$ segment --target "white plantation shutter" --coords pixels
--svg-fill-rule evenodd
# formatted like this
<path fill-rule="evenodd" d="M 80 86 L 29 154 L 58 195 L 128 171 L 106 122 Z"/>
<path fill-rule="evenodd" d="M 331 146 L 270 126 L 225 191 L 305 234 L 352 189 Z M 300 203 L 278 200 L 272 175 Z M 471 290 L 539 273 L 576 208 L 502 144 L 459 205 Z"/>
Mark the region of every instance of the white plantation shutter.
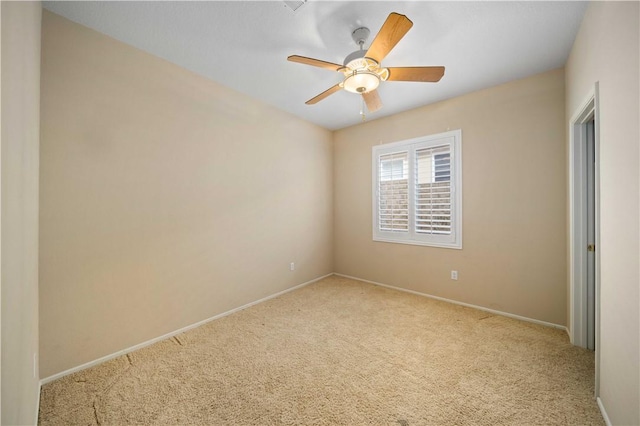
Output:
<path fill-rule="evenodd" d="M 461 134 L 460 130 L 411 140 L 376 146 L 373 149 L 373 240 L 453 248 L 462 248 L 461 211 Z"/>
<path fill-rule="evenodd" d="M 451 182 L 450 149 L 447 144 L 430 148 L 416 149 L 415 160 L 415 232 L 425 234 L 451 234 Z"/>
<path fill-rule="evenodd" d="M 409 228 L 408 181 L 407 175 L 408 161 L 408 152 L 399 152 L 383 155 L 379 157 L 378 193 L 379 229 L 381 230 L 395 232 L 408 232 Z"/>

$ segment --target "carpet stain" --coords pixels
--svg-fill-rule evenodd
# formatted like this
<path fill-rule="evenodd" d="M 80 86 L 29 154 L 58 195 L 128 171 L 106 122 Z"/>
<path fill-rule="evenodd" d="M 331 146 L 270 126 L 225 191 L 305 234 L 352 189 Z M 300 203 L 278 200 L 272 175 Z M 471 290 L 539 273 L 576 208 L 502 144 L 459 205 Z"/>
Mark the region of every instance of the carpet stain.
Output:
<path fill-rule="evenodd" d="M 133 365 L 133 361 L 131 356 L 130 354 L 126 354 L 126 357 L 129 363 L 129 365 L 133 366 L 131 365 Z"/>
<path fill-rule="evenodd" d="M 178 345 L 183 346 L 184 346 L 183 342 L 177 337 L 179 336 L 173 336 L 173 339 Z"/>
<path fill-rule="evenodd" d="M 397 422 L 400 426 L 408 426 L 409 424 L 407 420 L 402 419 L 398 419 Z"/>

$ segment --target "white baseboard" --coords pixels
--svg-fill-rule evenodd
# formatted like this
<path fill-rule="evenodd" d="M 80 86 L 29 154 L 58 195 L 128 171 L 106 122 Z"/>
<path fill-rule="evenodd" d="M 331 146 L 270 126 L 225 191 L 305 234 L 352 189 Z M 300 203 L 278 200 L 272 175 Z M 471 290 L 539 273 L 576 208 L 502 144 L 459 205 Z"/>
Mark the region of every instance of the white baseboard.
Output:
<path fill-rule="evenodd" d="M 607 426 L 612 426 L 612 422 L 611 422 L 605 409 L 602 401 L 600 397 L 597 397 L 596 400 L 601 413 Z"/>
<path fill-rule="evenodd" d="M 332 275 L 334 275 L 330 273 L 279 292 L 241 306 L 198 322 L 179 329 L 125 349 L 116 352 L 78 366 L 47 377 L 40 380 L 40 386 L 44 385 L 48 383 L 68 375 L 97 365 L 110 360 L 169 338 L 205 324 L 214 320 L 227 316 L 255 305 L 266 301 L 311 284 Z"/>
<path fill-rule="evenodd" d="M 40 399 L 42 383 L 41 380 L 38 384 L 38 390 L 37 394 L 35 418 L 35 423 L 33 424 L 38 425 L 39 423 L 39 413 L 40 403 Z"/>
<path fill-rule="evenodd" d="M 381 283 L 360 278 L 338 273 L 334 273 L 334 275 L 361 281 L 380 286 L 412 294 L 450 303 L 484 311 L 498 315 L 520 320 L 567 331 L 565 326 L 544 321 L 521 316 L 484 307 L 467 303 L 445 298 L 403 288 Z"/>

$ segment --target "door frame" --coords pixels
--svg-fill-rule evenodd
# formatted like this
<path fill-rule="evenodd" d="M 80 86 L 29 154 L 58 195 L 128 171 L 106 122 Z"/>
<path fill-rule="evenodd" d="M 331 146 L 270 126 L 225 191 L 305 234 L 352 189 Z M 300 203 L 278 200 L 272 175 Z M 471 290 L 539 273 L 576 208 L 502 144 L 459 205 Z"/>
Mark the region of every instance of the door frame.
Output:
<path fill-rule="evenodd" d="M 569 125 L 569 263 L 569 336 L 572 344 L 582 347 L 587 347 L 587 305 L 586 301 L 587 289 L 587 239 L 586 232 L 587 222 L 586 199 L 586 153 L 587 121 L 594 120 L 595 157 L 595 319 L 595 396 L 599 396 L 599 379 L 600 361 L 599 357 L 600 339 L 600 174 L 599 165 L 600 161 L 599 116 L 599 84 L 596 82 L 584 101 L 571 118 Z"/>

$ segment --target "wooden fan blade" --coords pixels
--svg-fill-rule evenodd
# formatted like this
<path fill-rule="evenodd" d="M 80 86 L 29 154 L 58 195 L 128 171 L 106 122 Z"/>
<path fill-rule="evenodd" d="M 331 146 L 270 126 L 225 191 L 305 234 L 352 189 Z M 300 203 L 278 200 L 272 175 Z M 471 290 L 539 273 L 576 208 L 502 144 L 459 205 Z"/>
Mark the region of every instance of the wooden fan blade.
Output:
<path fill-rule="evenodd" d="M 336 71 L 341 68 L 344 66 L 337 64 L 315 59 L 301 56 L 297 55 L 292 55 L 287 58 L 290 61 L 318 67 Z"/>
<path fill-rule="evenodd" d="M 305 102 L 308 105 L 316 104 L 318 102 L 322 100 L 332 94 L 340 90 L 341 90 L 341 88 L 339 84 L 335 84 L 337 85 L 333 86 L 315 97 Z"/>
<path fill-rule="evenodd" d="M 389 76 L 387 81 L 403 81 L 426 82 L 436 82 L 440 80 L 444 74 L 445 67 L 439 66 L 434 66 L 432 67 L 391 67 L 387 68 L 389 71 Z"/>
<path fill-rule="evenodd" d="M 365 56 L 373 59 L 380 63 L 409 30 L 413 24 L 406 16 L 393 12 L 388 17 L 369 48 Z"/>
<path fill-rule="evenodd" d="M 374 112 L 382 108 L 382 104 L 381 99 L 376 89 L 372 91 L 364 93 L 362 95 L 366 105 L 369 112 Z"/>

